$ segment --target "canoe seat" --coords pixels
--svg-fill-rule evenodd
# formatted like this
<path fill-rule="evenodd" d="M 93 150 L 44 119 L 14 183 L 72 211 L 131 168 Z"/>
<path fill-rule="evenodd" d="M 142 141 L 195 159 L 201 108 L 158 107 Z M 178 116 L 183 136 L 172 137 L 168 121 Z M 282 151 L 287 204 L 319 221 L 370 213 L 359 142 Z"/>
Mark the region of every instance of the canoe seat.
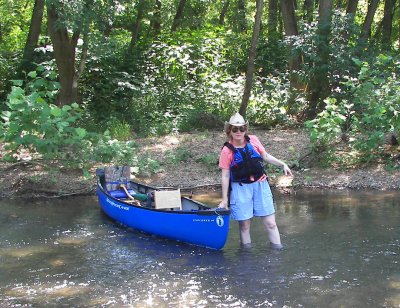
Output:
<path fill-rule="evenodd" d="M 154 191 L 154 195 L 155 207 L 157 209 L 171 209 L 182 210 L 182 206 L 181 199 L 180 189 L 176 190 Z"/>
<path fill-rule="evenodd" d="M 109 191 L 114 190 L 118 190 L 120 185 L 121 184 L 125 184 L 126 186 L 131 178 L 131 167 L 127 166 L 109 166 L 111 167 L 106 167 L 104 170 L 105 182 L 106 186 L 105 188 Z"/>

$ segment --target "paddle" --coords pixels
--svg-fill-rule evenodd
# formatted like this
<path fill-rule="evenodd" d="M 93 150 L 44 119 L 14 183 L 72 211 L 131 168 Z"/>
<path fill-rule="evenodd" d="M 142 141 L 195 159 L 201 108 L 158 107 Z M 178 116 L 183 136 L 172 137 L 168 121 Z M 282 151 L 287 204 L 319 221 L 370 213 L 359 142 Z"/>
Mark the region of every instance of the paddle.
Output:
<path fill-rule="evenodd" d="M 147 195 L 145 194 L 137 194 L 131 195 L 128 190 L 125 184 L 120 184 L 120 186 L 124 191 L 129 199 L 137 201 L 137 200 L 142 201 L 147 201 L 148 199 Z"/>
<path fill-rule="evenodd" d="M 128 190 L 124 184 L 120 184 L 120 188 L 122 188 L 126 194 L 129 199 L 134 200 L 135 200 L 133 196 L 130 194 Z"/>

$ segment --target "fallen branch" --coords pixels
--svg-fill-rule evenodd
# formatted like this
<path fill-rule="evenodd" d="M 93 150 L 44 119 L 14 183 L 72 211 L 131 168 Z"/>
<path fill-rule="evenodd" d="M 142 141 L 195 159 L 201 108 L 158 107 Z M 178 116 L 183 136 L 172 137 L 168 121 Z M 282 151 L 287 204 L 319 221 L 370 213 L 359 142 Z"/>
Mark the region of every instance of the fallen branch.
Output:
<path fill-rule="evenodd" d="M 62 194 L 51 196 L 44 195 L 40 197 L 51 199 L 66 197 L 71 196 L 81 195 L 85 195 L 92 194 L 92 191 L 82 191 L 80 192 L 74 192 L 70 193 Z"/>
<path fill-rule="evenodd" d="M 193 190 L 202 188 L 211 187 L 216 187 L 221 186 L 221 183 L 213 183 L 211 184 L 205 184 L 199 185 L 188 187 L 157 187 L 157 189 L 177 189 L 179 188 L 181 190 Z"/>
<path fill-rule="evenodd" d="M 20 162 L 13 163 L 13 164 L 6 167 L 1 171 L 6 171 L 19 166 L 22 165 L 26 165 L 26 166 L 30 165 L 35 166 L 40 166 L 46 169 L 49 168 L 48 166 L 42 163 L 35 161 L 18 161 Z"/>
<path fill-rule="evenodd" d="M 44 189 L 33 189 L 35 190 L 25 189 L 19 192 L 19 194 L 26 192 L 31 192 L 43 198 L 58 198 L 76 195 L 81 195 L 94 193 L 92 189 L 85 189 L 87 188 L 77 191 L 63 193 L 58 190 Z"/>

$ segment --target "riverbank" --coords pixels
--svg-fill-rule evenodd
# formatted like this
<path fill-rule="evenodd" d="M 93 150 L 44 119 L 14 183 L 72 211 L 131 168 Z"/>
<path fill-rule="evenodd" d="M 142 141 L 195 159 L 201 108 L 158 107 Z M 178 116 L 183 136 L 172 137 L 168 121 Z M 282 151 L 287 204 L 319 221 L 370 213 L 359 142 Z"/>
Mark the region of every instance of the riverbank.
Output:
<path fill-rule="evenodd" d="M 270 183 L 278 190 L 282 190 L 286 192 L 300 188 L 399 190 L 400 190 L 400 170 L 391 171 L 385 170 L 384 166 L 378 164 L 365 167 L 343 170 L 339 168 L 325 168 L 317 167 L 310 153 L 310 142 L 306 132 L 299 130 L 254 130 L 250 133 L 257 135 L 269 153 L 293 166 L 294 178 L 289 178 L 274 172 L 270 171 Z M 184 190 L 219 188 L 220 174 L 216 162 L 220 150 L 225 140 L 224 135 L 220 130 L 187 134 L 171 135 L 163 137 L 136 139 L 138 146 L 136 150 L 150 158 L 147 170 L 151 172 L 137 176 L 135 180 L 159 187 L 179 187 Z M 46 197 L 50 198 L 86 194 L 94 194 L 95 188 L 95 166 L 91 171 L 93 179 L 85 179 L 80 170 L 69 170 L 50 168 L 41 164 L 27 161 L 14 164 L 8 163 L 0 163 L 0 198 L 14 198 L 21 197 L 25 198 Z M 299 164 L 303 168 L 296 168 Z"/>

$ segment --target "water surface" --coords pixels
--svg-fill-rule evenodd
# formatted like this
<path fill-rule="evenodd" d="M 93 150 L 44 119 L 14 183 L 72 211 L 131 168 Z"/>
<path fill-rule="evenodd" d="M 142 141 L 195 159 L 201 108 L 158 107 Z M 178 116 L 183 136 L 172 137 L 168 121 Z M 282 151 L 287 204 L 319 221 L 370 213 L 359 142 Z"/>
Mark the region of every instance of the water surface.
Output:
<path fill-rule="evenodd" d="M 277 220 L 286 250 L 278 252 L 270 250 L 260 220 L 253 220 L 252 230 L 253 248 L 249 250 L 240 250 L 237 224 L 232 222 L 228 241 L 223 250 L 215 251 L 157 238 L 132 230 L 119 227 L 102 214 L 94 197 L 32 202 L 12 201 L 0 201 L 0 307 L 39 307 L 48 306 L 89 307 L 338 307 L 400 307 L 400 192 L 382 192 L 326 191 L 301 191 L 291 195 L 276 194 Z M 219 193 L 196 197 L 211 204 L 217 204 Z"/>

